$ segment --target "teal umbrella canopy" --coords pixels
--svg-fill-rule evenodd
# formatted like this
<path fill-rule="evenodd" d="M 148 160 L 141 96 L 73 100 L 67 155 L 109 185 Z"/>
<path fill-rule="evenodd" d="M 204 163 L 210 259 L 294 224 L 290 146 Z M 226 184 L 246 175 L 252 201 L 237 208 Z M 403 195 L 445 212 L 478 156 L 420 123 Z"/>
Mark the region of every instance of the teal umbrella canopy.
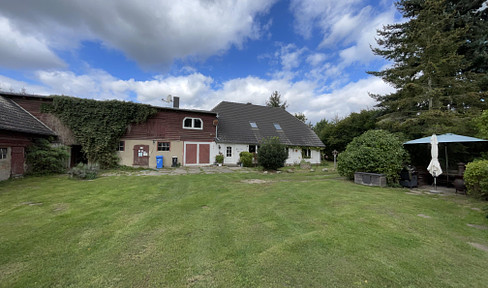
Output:
<path fill-rule="evenodd" d="M 437 142 L 440 143 L 452 143 L 471 142 L 481 142 L 488 141 L 488 140 L 481 139 L 473 137 L 466 136 L 449 133 L 445 133 L 447 134 L 438 135 L 437 138 Z M 427 144 L 431 143 L 431 136 L 421 138 L 405 142 L 405 143 L 402 144 Z"/>

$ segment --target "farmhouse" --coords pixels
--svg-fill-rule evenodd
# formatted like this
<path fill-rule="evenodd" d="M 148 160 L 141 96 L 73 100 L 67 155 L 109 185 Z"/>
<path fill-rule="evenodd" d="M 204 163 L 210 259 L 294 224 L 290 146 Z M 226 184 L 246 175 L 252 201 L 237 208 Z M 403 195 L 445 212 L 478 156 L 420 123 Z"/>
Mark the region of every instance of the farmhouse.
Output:
<path fill-rule="evenodd" d="M 224 164 L 236 164 L 239 160 L 239 152 L 246 151 L 257 154 L 259 145 L 265 139 L 269 137 L 279 137 L 281 143 L 288 147 L 288 157 L 286 161 L 287 165 L 298 164 L 303 160 L 315 164 L 321 163 L 320 150 L 326 147 L 316 134 L 305 124 L 283 109 L 278 107 L 270 107 L 257 105 L 228 102 L 224 101 L 217 105 L 212 111 L 217 112 L 219 121 L 218 122 L 217 136 L 215 140 L 217 147 L 217 151 L 225 156 L 224 160 Z"/>
<path fill-rule="evenodd" d="M 25 148 L 32 143 L 33 139 L 37 138 L 54 137 L 56 136 L 55 132 L 15 102 L 8 97 L 0 94 L 0 181 L 5 180 L 13 176 L 19 176 L 24 174 L 25 168 Z"/>
<path fill-rule="evenodd" d="M 183 109 L 179 109 L 179 97 L 174 97 L 173 107 L 154 107 L 158 111 L 144 123 L 128 125 L 125 135 L 121 137 L 116 153 L 119 158 L 119 164 L 129 166 L 154 168 L 159 167 L 202 165 L 213 165 L 216 155 L 221 154 L 225 156 L 224 164 L 231 165 L 239 164 L 239 152 L 246 151 L 257 153 L 259 145 L 266 137 L 279 137 L 280 141 L 288 147 L 288 158 L 285 164 L 296 164 L 304 160 L 311 163 L 320 163 L 320 150 L 325 146 L 309 127 L 281 108 L 275 108 L 249 104 L 222 102 L 211 111 Z M 70 159 L 65 165 L 70 168 L 81 162 L 86 162 L 82 148 L 74 136 L 72 131 L 53 114 L 41 112 L 43 105 L 52 103 L 53 98 L 45 96 L 0 92 L 0 180 L 7 179 L 13 175 L 22 175 L 25 170 L 25 149 L 36 137 L 51 137 L 56 143 L 70 147 Z"/>
<path fill-rule="evenodd" d="M 179 165 L 189 166 L 194 165 L 208 165 L 212 164 L 216 154 L 213 143 L 216 135 L 217 113 L 208 111 L 196 110 L 179 109 L 179 98 L 175 97 L 173 108 L 157 107 L 158 112 L 144 123 L 129 126 L 126 133 L 121 139 L 117 152 L 119 156 L 121 165 L 147 167 L 156 168 L 156 156 L 163 156 L 163 163 L 164 167 Z"/>

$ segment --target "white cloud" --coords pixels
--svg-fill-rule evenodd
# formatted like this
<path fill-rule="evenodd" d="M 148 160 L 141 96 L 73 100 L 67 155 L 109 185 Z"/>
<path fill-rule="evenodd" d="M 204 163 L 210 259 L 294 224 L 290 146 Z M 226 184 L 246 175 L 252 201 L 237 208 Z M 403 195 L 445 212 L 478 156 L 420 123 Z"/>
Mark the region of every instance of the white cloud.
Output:
<path fill-rule="evenodd" d="M 155 66 L 169 64 L 174 60 L 189 57 L 203 58 L 225 51 L 232 46 L 241 47 L 246 40 L 259 38 L 264 32 L 256 17 L 267 12 L 275 0 L 257 1 L 212 1 L 200 0 L 160 1 L 156 0 L 148 1 L 115 0 L 95 1 L 82 0 L 62 1 L 51 1 L 26 0 L 22 1 L 5 1 L 0 4 L 0 15 L 9 20 L 11 30 L 19 29 L 18 35 L 22 35 L 24 39 L 39 39 L 35 46 L 42 50 L 35 55 L 42 56 L 42 52 L 56 60 L 52 49 L 70 50 L 77 47 L 82 40 L 100 41 L 104 46 L 122 51 L 127 56 L 144 66 Z M 4 56 L 0 54 L 0 61 L 6 61 Z M 36 57 L 37 58 L 49 60 L 49 57 Z M 264 23 L 266 30 L 269 24 Z M 11 54 L 16 51 L 7 51 Z"/>
<path fill-rule="evenodd" d="M 295 19 L 295 27 L 296 31 L 306 38 L 310 37 L 314 29 L 320 30 L 323 39 L 316 49 L 320 50 L 337 49 L 341 60 L 338 64 L 339 68 L 344 68 L 356 62 L 363 64 L 367 64 L 375 59 L 370 47 L 370 45 L 375 46 L 376 31 L 386 24 L 396 22 L 395 15 L 396 8 L 393 4 L 382 8 L 383 5 L 379 6 L 374 9 L 370 6 L 364 6 L 363 2 L 358 0 L 347 0 L 341 1 L 327 0 L 323 1 L 313 0 L 293 0 L 291 6 Z M 376 9 L 384 9 L 383 12 Z"/>
<path fill-rule="evenodd" d="M 0 44 L 0 66 L 17 69 L 35 68 L 39 69 L 52 68 L 58 68 L 64 66 L 64 62 L 53 53 L 48 45 L 43 41 L 34 37 L 33 35 L 27 35 L 17 30 L 13 27 L 8 19 L 0 16 Z"/>
<path fill-rule="evenodd" d="M 344 87 L 333 89 L 328 93 L 317 92 L 320 87 L 314 82 L 305 80 L 296 82 L 283 78 L 277 78 L 269 80 L 249 76 L 245 78 L 231 79 L 213 87 L 215 80 L 200 73 L 193 73 L 185 76 L 169 77 L 158 76 L 149 81 L 123 80 L 118 79 L 104 71 L 92 69 L 83 75 L 77 75 L 72 72 L 60 71 L 40 71 L 36 73 L 37 79 L 41 84 L 37 85 L 28 84 L 5 77 L 0 76 L 0 89 L 7 91 L 11 88 L 17 92 L 24 87 L 27 93 L 52 94 L 62 94 L 85 98 L 130 100 L 157 106 L 171 106 L 160 100 L 170 94 L 181 97 L 180 108 L 210 110 L 223 100 L 244 103 L 248 102 L 259 105 L 264 105 L 274 90 L 279 91 L 283 100 L 289 104 L 288 111 L 292 113 L 303 112 L 312 124 L 324 118 L 331 119 L 337 116 L 344 117 L 354 112 L 373 107 L 375 102 L 368 93 L 383 94 L 393 92 L 392 88 L 376 77 L 371 77 L 350 83 Z M 136 99 L 132 97 L 135 93 Z"/>

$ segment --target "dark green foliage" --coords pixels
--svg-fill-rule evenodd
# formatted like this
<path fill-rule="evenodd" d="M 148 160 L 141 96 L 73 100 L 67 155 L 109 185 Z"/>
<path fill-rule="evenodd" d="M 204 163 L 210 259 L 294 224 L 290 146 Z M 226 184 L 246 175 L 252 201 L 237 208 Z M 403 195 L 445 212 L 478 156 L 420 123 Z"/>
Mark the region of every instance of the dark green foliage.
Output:
<path fill-rule="evenodd" d="M 346 150 L 338 155 L 338 171 L 340 175 L 353 179 L 355 172 L 365 172 L 385 174 L 390 185 L 397 183 L 399 178 L 399 172 L 403 169 L 403 164 L 407 156 L 407 154 L 403 147 L 402 142 L 395 135 L 383 130 L 370 130 L 360 136 L 355 138 L 347 146 Z"/>
<path fill-rule="evenodd" d="M 271 137 L 264 140 L 260 147 L 257 155 L 258 163 L 261 166 L 265 169 L 270 170 L 276 170 L 279 168 L 283 167 L 287 158 L 287 154 L 285 145 L 281 144 L 278 137 Z"/>
<path fill-rule="evenodd" d="M 380 37 L 376 40 L 380 46 L 372 51 L 395 64 L 382 71 L 369 73 L 380 77 L 398 90 L 388 95 L 371 95 L 379 102 L 378 107 L 383 109 L 384 115 L 378 125 L 381 129 L 387 129 L 393 132 L 404 132 L 410 139 L 434 133 L 440 134 L 445 131 L 473 135 L 474 131 L 461 132 L 466 125 L 462 125 L 488 107 L 486 101 L 488 84 L 486 59 L 488 59 L 486 40 L 486 29 L 487 9 L 479 10 L 484 1 L 424 0 L 402 0 L 397 3 L 398 11 L 408 20 L 402 23 L 389 25 L 378 31 Z"/>
<path fill-rule="evenodd" d="M 287 102 L 285 100 L 282 104 L 281 100 L 281 96 L 278 91 L 274 91 L 267 101 L 266 102 L 266 106 L 273 107 L 279 107 L 285 110 L 288 106 Z"/>
<path fill-rule="evenodd" d="M 239 157 L 240 155 L 240 161 L 243 165 L 245 167 L 252 167 L 253 165 L 252 161 L 253 159 L 253 154 L 249 152 L 245 151 L 241 152 L 240 151 Z"/>
<path fill-rule="evenodd" d="M 96 164 L 89 164 L 79 163 L 77 166 L 72 168 L 68 173 L 72 178 L 84 179 L 89 180 L 95 179 L 97 177 L 99 170 L 99 166 Z"/>
<path fill-rule="evenodd" d="M 73 132 L 78 142 L 82 145 L 82 150 L 86 153 L 89 163 L 99 163 L 102 168 L 114 167 L 117 165 L 118 159 L 115 153 L 119 140 L 124 134 L 129 124 L 145 122 L 149 117 L 157 112 L 156 109 L 148 105 L 113 100 L 107 101 L 100 101 L 63 96 L 53 96 L 53 100 L 52 105 L 46 105 L 43 111 L 52 113 L 59 117 L 61 121 L 69 127 Z"/>
<path fill-rule="evenodd" d="M 468 194 L 477 198 L 480 198 L 484 200 L 488 200 L 488 160 L 478 160 L 469 163 L 466 165 L 466 169 L 464 175 L 464 179 Z"/>
<path fill-rule="evenodd" d="M 63 173 L 65 170 L 66 164 L 69 154 L 65 146 L 57 147 L 53 147 L 47 139 L 39 138 L 40 139 L 35 139 L 33 144 L 26 149 L 26 162 L 28 166 L 27 174 L 36 175 L 43 175 L 59 173 Z"/>
<path fill-rule="evenodd" d="M 478 136 L 485 139 L 488 139 L 488 110 L 485 110 L 480 116 L 475 119 L 475 122 L 478 129 Z"/>
<path fill-rule="evenodd" d="M 348 143 L 352 142 L 352 139 L 362 134 L 367 131 L 375 128 L 377 119 L 381 113 L 376 110 L 363 110 L 358 113 L 352 113 L 347 117 L 341 120 L 337 119 L 334 121 L 322 120 L 317 123 L 314 128 L 315 132 L 326 146 L 324 150 L 325 155 L 332 160 L 332 151 L 336 150 L 340 152 L 344 151 Z"/>
<path fill-rule="evenodd" d="M 217 163 L 223 164 L 224 160 L 224 155 L 222 154 L 217 154 L 215 158 Z"/>

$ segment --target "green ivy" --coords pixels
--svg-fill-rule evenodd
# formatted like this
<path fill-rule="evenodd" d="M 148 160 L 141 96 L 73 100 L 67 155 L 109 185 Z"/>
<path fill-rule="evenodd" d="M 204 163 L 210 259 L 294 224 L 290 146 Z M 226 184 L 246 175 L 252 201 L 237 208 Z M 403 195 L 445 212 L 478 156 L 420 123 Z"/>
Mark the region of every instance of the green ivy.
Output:
<path fill-rule="evenodd" d="M 92 163 L 99 163 L 102 168 L 113 167 L 117 165 L 118 159 L 115 152 L 120 139 L 125 133 L 129 124 L 145 122 L 151 116 L 157 112 L 156 108 L 143 104 L 113 100 L 107 101 L 101 101 L 64 96 L 52 96 L 53 102 L 50 104 L 45 104 L 42 109 L 43 112 L 52 113 L 60 118 L 61 121 L 70 128 L 76 139 L 82 147 L 82 151 L 86 154 L 88 161 Z"/>

